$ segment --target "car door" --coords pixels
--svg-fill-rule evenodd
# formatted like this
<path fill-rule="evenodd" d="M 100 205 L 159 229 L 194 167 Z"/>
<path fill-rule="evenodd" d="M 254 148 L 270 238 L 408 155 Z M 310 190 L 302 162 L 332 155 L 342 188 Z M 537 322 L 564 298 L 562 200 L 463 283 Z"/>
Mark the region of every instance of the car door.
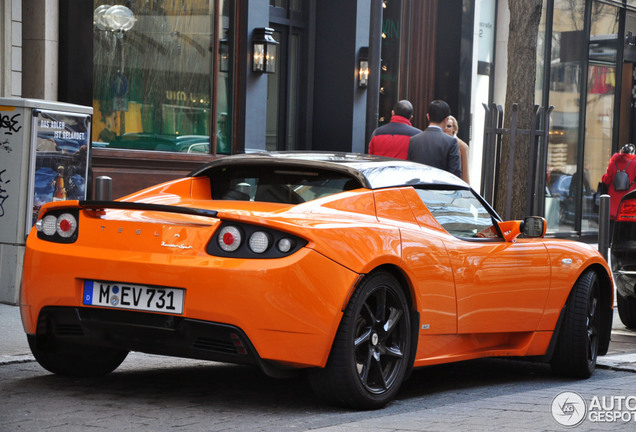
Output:
<path fill-rule="evenodd" d="M 515 242 L 506 242 L 494 225 L 497 216 L 470 190 L 464 189 L 422 188 L 415 191 L 435 219 L 450 234 L 443 239 L 453 269 L 457 306 L 457 333 L 527 332 L 536 330 L 542 315 L 550 287 L 550 263 L 547 251 L 542 241 L 530 239 L 520 239 Z"/>

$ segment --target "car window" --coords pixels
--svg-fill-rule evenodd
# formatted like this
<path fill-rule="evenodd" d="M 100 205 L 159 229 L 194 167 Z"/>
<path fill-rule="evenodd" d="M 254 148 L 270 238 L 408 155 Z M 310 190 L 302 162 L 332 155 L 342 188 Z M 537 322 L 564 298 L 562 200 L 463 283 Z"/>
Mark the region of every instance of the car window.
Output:
<path fill-rule="evenodd" d="M 456 237 L 465 238 L 500 238 L 498 231 L 494 226 L 492 216 L 488 210 L 474 194 L 471 190 L 462 189 L 458 190 L 416 189 L 418 195 L 435 218 L 445 230 Z"/>
<path fill-rule="evenodd" d="M 210 174 L 213 199 L 228 200 L 260 201 L 293 204 L 298 204 L 341 192 L 363 187 L 357 179 L 346 177 L 341 174 L 320 170 L 298 170 L 281 168 L 261 167 L 242 168 L 232 167 L 219 170 Z"/>

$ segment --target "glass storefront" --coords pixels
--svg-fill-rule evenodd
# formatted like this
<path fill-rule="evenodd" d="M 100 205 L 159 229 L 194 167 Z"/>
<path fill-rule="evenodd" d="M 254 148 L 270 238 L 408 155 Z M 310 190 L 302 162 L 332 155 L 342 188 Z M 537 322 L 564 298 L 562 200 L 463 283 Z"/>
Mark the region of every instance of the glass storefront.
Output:
<path fill-rule="evenodd" d="M 549 104 L 555 106 L 550 123 L 550 138 L 548 147 L 546 180 L 547 184 L 546 215 L 549 231 L 573 231 L 575 226 L 576 198 L 572 180 L 577 172 L 579 143 L 579 109 L 581 105 L 581 72 L 584 61 L 579 53 L 586 38 L 583 31 L 584 21 L 585 1 L 555 0 L 552 28 L 549 90 Z"/>
<path fill-rule="evenodd" d="M 593 192 L 606 170 L 612 151 L 615 95 L 616 95 L 616 68 L 618 44 L 619 18 L 619 8 L 607 4 L 595 3 L 592 9 L 588 62 L 586 114 L 583 171 L 584 175 L 582 184 L 577 184 L 577 191 L 582 197 L 581 230 L 598 230 L 598 208 L 594 202 Z"/>
<path fill-rule="evenodd" d="M 400 38 L 402 21 L 401 16 L 403 6 L 401 0 L 395 0 L 384 3 L 382 31 L 382 46 L 381 50 L 382 54 L 379 102 L 379 107 L 378 111 L 379 115 L 378 124 L 382 125 L 390 122 L 391 118 L 391 112 L 398 98 L 399 93 L 399 79 L 401 60 L 400 44 L 403 42 Z M 425 127 L 425 125 L 418 125 L 418 127 Z"/>
<path fill-rule="evenodd" d="M 216 153 L 230 153 L 231 100 L 232 0 L 129 1 L 124 5 L 111 6 L 108 0 L 96 0 L 94 20 L 94 76 L 93 99 L 94 115 L 93 146 L 98 147 L 165 151 L 187 153 L 211 153 L 216 149 Z"/>
<path fill-rule="evenodd" d="M 631 48 L 623 43 L 636 24 L 631 24 L 633 13 L 629 11 L 635 2 L 583 0 L 545 0 L 539 38 L 537 102 L 555 107 L 551 119 L 547 159 L 545 212 L 549 233 L 570 235 L 592 235 L 598 231 L 599 209 L 595 196 L 597 186 L 606 170 L 611 156 L 621 145 L 633 140 L 634 108 L 632 89 L 635 56 L 629 52 Z M 545 41 L 551 41 L 549 46 L 545 47 Z M 546 22 L 551 15 L 552 23 Z M 625 24 L 621 30 L 621 19 Z M 551 54 L 544 59 L 544 53 Z"/>

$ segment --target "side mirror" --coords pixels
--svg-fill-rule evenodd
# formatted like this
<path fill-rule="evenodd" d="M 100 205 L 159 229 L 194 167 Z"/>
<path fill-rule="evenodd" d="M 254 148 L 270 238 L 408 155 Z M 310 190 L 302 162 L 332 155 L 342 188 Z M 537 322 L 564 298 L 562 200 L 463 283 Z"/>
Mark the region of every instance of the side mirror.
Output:
<path fill-rule="evenodd" d="M 525 237 L 530 238 L 540 238 L 544 236 L 546 231 L 547 226 L 546 221 L 544 218 L 537 216 L 531 216 L 526 218 L 522 221 L 521 228 L 521 232 Z"/>

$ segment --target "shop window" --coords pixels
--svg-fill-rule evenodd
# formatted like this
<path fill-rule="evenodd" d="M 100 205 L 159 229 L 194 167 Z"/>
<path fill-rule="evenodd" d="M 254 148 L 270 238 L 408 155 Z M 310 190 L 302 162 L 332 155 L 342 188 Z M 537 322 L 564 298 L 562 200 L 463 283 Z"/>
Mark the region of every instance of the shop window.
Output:
<path fill-rule="evenodd" d="M 616 65 L 618 45 L 619 17 L 619 8 L 605 4 L 595 2 L 592 10 L 588 65 L 585 140 L 584 149 L 583 184 L 576 184 L 576 191 L 582 198 L 581 230 L 598 230 L 598 208 L 595 204 L 593 197 L 596 187 L 607 167 L 612 148 L 614 123 L 614 110 L 616 90 Z"/>
<path fill-rule="evenodd" d="M 93 107 L 94 112 L 93 145 L 97 147 L 189 153 L 211 153 L 215 143 L 217 153 L 230 153 L 231 73 L 232 36 L 230 26 L 233 0 L 128 1 L 126 5 L 112 6 L 109 0 L 95 0 Z"/>
<path fill-rule="evenodd" d="M 581 185 L 578 168 L 579 118 L 579 109 L 582 104 L 581 97 L 581 72 L 585 59 L 576 55 L 576 47 L 582 47 L 586 40 L 583 32 L 584 22 L 585 1 L 554 0 L 554 12 L 551 57 L 550 61 L 549 104 L 555 106 L 551 116 L 550 131 L 547 160 L 545 212 L 549 230 L 561 232 L 574 231 L 577 217 L 576 194 L 580 192 L 576 185 Z"/>
<path fill-rule="evenodd" d="M 400 57 L 401 31 L 402 20 L 401 16 L 402 8 L 402 0 L 387 2 L 386 6 L 383 10 L 381 70 L 380 83 L 379 108 L 379 115 L 378 124 L 382 125 L 390 122 L 392 109 L 399 98 L 399 86 L 400 66 L 402 62 Z M 418 125 L 418 127 L 424 127 L 424 125 Z"/>

